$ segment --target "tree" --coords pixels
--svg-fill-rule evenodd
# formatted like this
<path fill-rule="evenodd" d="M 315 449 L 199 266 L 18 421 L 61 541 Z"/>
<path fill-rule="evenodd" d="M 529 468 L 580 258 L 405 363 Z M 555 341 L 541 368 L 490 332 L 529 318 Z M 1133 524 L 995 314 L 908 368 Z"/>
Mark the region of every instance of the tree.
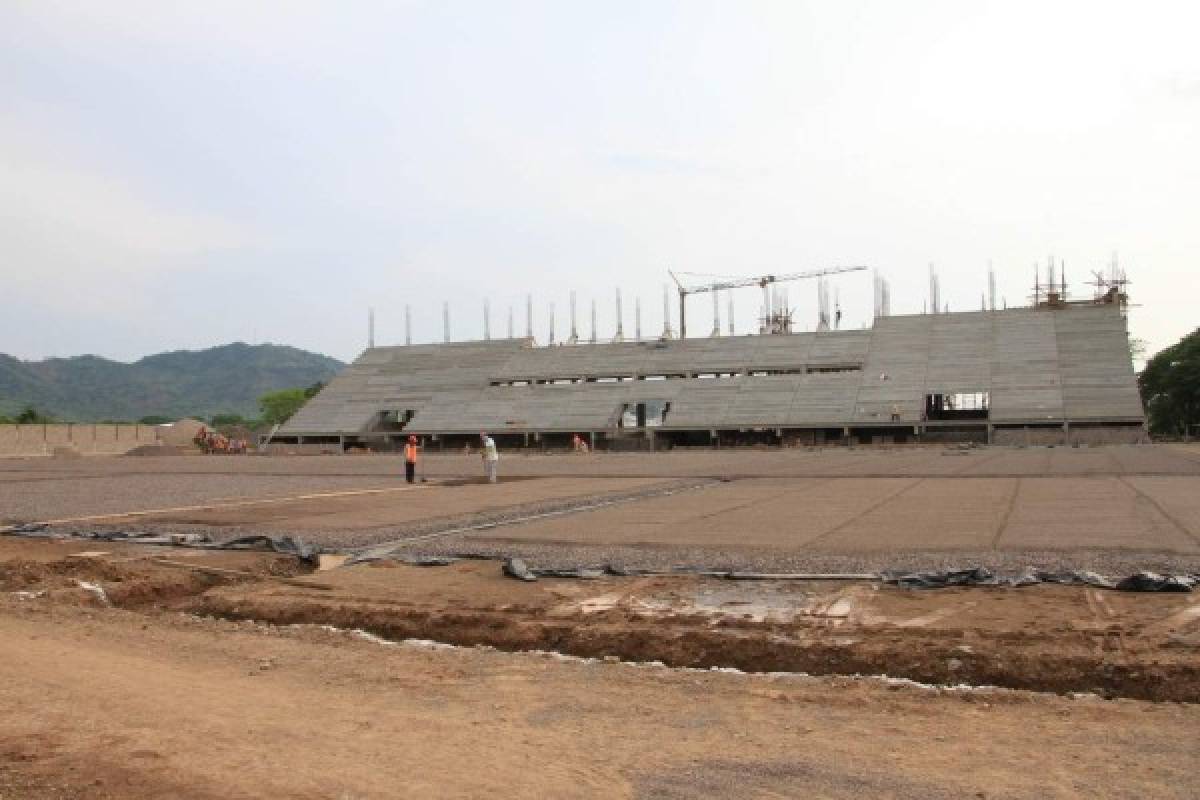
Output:
<path fill-rule="evenodd" d="M 139 418 L 138 424 L 147 425 L 161 425 L 171 423 L 175 421 L 173 418 L 161 415 L 150 415 Z"/>
<path fill-rule="evenodd" d="M 305 399 L 310 399 L 315 396 L 324 388 L 325 384 L 324 382 L 318 381 L 304 390 Z"/>
<path fill-rule="evenodd" d="M 217 427 L 239 425 L 244 425 L 248 422 L 241 415 L 234 413 L 219 413 L 214 415 L 209 419 L 212 426 Z"/>
<path fill-rule="evenodd" d="M 52 423 L 54 420 L 52 416 L 40 412 L 31 405 L 25 407 L 18 415 L 15 421 L 20 424 L 41 424 Z"/>
<path fill-rule="evenodd" d="M 271 425 L 282 424 L 299 410 L 307 402 L 306 390 L 302 388 L 291 388 L 268 393 L 259 397 L 259 405 L 262 412 L 264 422 Z"/>
<path fill-rule="evenodd" d="M 1200 424 L 1200 328 L 1150 359 L 1138 378 L 1138 385 L 1147 414 L 1151 432 L 1160 435 L 1182 435 Z"/>

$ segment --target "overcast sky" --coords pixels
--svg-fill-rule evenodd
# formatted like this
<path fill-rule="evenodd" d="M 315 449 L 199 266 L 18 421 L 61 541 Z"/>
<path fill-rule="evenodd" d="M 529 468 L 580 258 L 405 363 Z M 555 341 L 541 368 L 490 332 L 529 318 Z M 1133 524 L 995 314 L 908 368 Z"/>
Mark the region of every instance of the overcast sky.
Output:
<path fill-rule="evenodd" d="M 1158 350 L 1196 327 L 1200 209 L 1200 4 L 1133 2 L 545 2 L 77 2 L 8 0 L 0 5 L 0 240 L 3 269 L 0 350 L 27 359 L 93 353 L 126 361 L 167 349 L 202 348 L 237 340 L 285 343 L 350 360 L 365 346 L 367 307 L 376 307 L 378 342 L 402 343 L 405 303 L 413 307 L 414 340 L 441 340 L 441 302 L 450 299 L 453 338 L 481 338 L 483 298 L 491 298 L 493 335 L 506 333 L 510 304 L 523 333 L 525 294 L 534 293 L 536 338 L 548 338 L 548 305 L 556 303 L 559 338 L 568 334 L 568 292 L 577 289 L 584 336 L 592 298 L 598 299 L 601 336 L 612 336 L 615 287 L 625 294 L 625 332 L 632 335 L 634 297 L 643 303 L 643 333 L 660 333 L 666 269 L 742 276 L 865 263 L 891 279 L 893 313 L 920 313 L 934 263 L 951 310 L 978 310 L 990 260 L 1009 306 L 1026 301 L 1036 262 L 1062 258 L 1074 291 L 1116 251 L 1132 282 L 1131 332 Z M 837 280 L 845 328 L 870 324 L 871 277 L 858 272 Z M 815 324 L 815 284 L 789 285 L 801 329 Z M 762 296 L 753 288 L 736 294 L 738 332 L 751 331 Z M 692 332 L 712 328 L 711 301 L 701 296 L 688 305 Z"/>

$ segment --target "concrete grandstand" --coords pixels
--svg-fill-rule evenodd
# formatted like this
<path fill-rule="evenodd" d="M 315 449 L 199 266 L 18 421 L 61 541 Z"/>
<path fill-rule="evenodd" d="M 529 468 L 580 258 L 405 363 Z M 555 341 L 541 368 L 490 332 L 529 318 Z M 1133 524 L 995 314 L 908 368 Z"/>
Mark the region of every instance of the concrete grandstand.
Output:
<path fill-rule="evenodd" d="M 1007 310 L 882 317 L 869 329 L 536 347 L 529 338 L 369 348 L 279 430 L 273 441 L 288 446 L 389 448 L 411 433 L 435 445 L 453 446 L 486 430 L 505 446 L 557 446 L 579 433 L 601 448 L 653 448 L 662 446 L 752 443 L 810 444 L 957 441 L 1027 444 L 1138 442 L 1145 438 L 1145 421 L 1131 360 L 1125 317 L 1114 304 L 1084 304 Z"/>

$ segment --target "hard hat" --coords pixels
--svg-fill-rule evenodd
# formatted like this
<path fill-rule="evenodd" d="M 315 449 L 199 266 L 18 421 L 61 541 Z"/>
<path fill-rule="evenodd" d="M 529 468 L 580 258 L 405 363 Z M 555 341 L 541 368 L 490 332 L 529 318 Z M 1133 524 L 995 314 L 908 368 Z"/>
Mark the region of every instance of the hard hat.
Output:
<path fill-rule="evenodd" d="M 408 438 L 408 442 L 413 444 L 417 443 L 417 437 L 414 435 L 410 435 Z"/>

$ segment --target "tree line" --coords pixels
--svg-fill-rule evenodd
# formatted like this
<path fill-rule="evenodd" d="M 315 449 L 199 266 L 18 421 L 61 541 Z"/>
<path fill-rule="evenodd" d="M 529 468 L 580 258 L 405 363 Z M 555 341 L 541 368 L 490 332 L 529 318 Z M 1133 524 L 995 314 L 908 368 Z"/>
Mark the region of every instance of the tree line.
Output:
<path fill-rule="evenodd" d="M 220 413 L 209 415 L 193 415 L 215 428 L 242 427 L 252 430 L 264 429 L 284 422 L 300 409 L 308 399 L 316 395 L 324 386 L 322 381 L 309 386 L 284 389 L 266 393 L 257 398 L 261 415 L 257 418 L 247 418 L 237 413 Z M 47 424 L 73 422 L 73 420 L 59 418 L 29 405 L 13 416 L 0 414 L 0 424 Z M 174 422 L 177 418 L 160 415 L 147 415 L 137 419 L 119 420 L 114 419 L 96 420 L 95 424 L 128 424 L 159 425 Z"/>

